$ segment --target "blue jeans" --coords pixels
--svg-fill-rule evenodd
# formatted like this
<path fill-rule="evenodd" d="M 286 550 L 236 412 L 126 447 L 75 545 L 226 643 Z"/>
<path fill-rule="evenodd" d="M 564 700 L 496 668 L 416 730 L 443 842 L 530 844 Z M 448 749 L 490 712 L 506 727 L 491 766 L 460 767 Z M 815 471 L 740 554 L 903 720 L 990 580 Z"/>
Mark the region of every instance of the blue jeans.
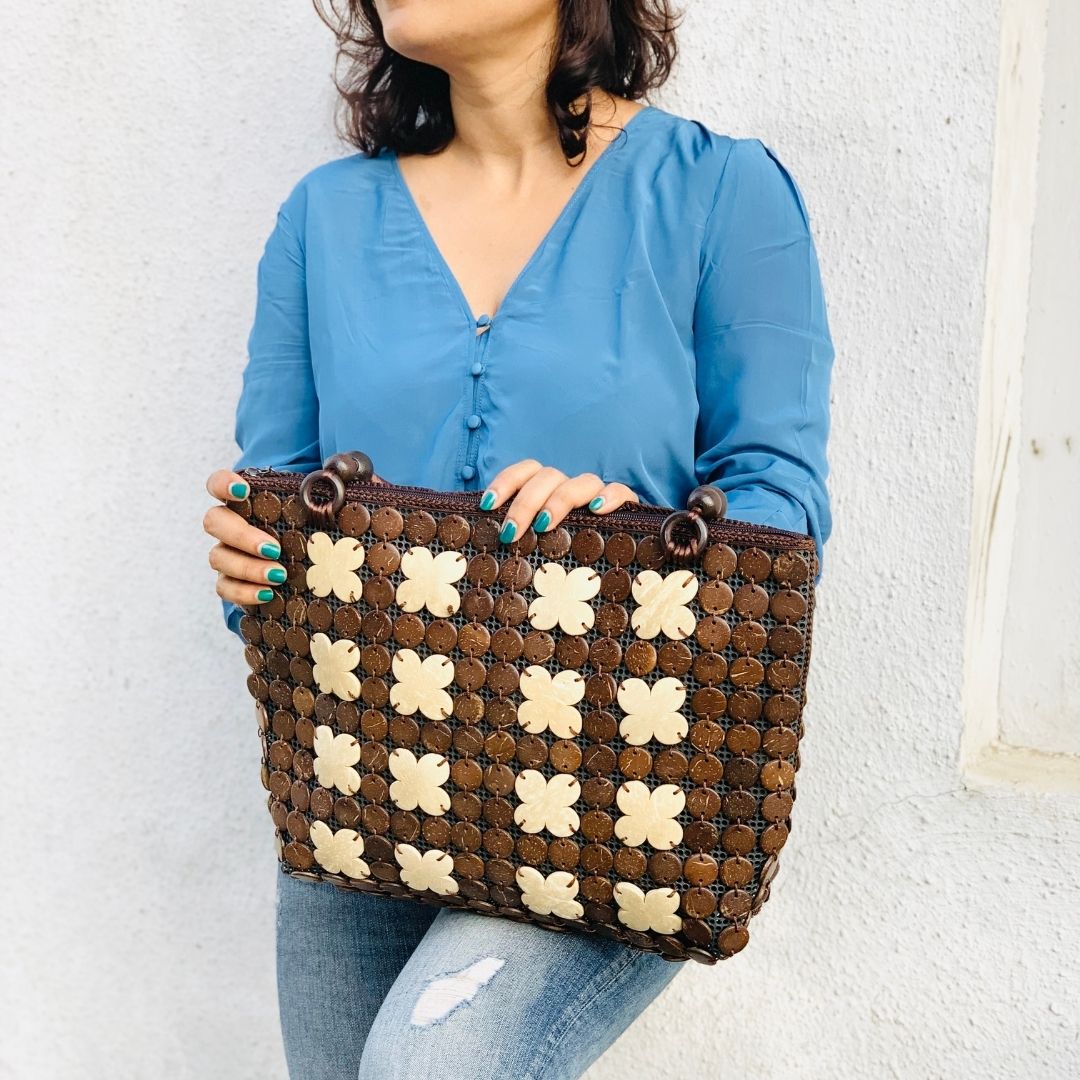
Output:
<path fill-rule="evenodd" d="M 294 878 L 278 870 L 277 963 L 280 1019 L 291 1080 L 571 1080 L 578 1077 L 686 965 L 599 936 L 556 932 L 502 918 L 343 889 L 333 885 Z"/>

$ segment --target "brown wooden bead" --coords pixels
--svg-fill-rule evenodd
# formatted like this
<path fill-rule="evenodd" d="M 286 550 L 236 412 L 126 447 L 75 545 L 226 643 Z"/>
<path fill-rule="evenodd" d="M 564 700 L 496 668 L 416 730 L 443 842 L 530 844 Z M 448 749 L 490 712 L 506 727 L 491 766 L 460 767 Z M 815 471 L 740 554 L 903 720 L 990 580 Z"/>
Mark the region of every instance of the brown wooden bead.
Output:
<path fill-rule="evenodd" d="M 621 879 L 635 881 L 645 874 L 647 867 L 646 857 L 640 849 L 625 847 L 617 850 L 614 855 L 614 869 Z"/>
<path fill-rule="evenodd" d="M 484 771 L 481 765 L 473 759 L 459 759 L 452 764 L 450 774 L 452 782 L 461 790 L 474 790 L 479 788 L 484 778 Z"/>
<path fill-rule="evenodd" d="M 801 682 L 803 669 L 795 662 L 785 659 L 776 659 L 766 667 L 766 681 L 773 690 L 789 690 L 798 686 Z"/>
<path fill-rule="evenodd" d="M 618 758 L 620 772 L 628 779 L 640 780 L 648 775 L 652 767 L 652 755 L 641 746 L 629 746 L 621 751 Z"/>
<path fill-rule="evenodd" d="M 702 819 L 711 819 L 719 814 L 721 807 L 721 798 L 718 792 L 708 787 L 695 787 L 688 792 L 686 798 L 686 810 L 692 817 Z"/>
<path fill-rule="evenodd" d="M 762 817 L 767 821 L 773 822 L 784 821 L 790 816 L 793 805 L 793 799 L 790 791 L 779 791 L 768 794 L 762 801 Z"/>
<path fill-rule="evenodd" d="M 535 769 L 544 764 L 548 756 L 548 745 L 537 735 L 525 734 L 518 737 L 516 757 L 520 764 L 527 768 Z"/>
<path fill-rule="evenodd" d="M 689 647 L 683 641 L 672 641 L 664 644 L 658 651 L 658 667 L 665 675 L 680 677 L 690 670 L 693 660 Z"/>
<path fill-rule="evenodd" d="M 580 849 L 580 864 L 583 870 L 589 873 L 607 873 L 611 868 L 613 861 L 613 855 L 609 848 L 602 842 L 589 842 Z M 590 840 L 595 839 L 583 830 L 583 835 Z M 603 814 L 603 812 L 590 811 L 589 813 Z"/>
<path fill-rule="evenodd" d="M 572 871 L 578 866 L 580 853 L 578 845 L 572 838 L 555 838 L 548 844 L 548 859 L 557 870 Z"/>
<path fill-rule="evenodd" d="M 483 808 L 483 804 L 480 798 L 472 792 L 456 791 L 451 796 L 451 811 L 459 820 L 474 821 L 479 819 Z"/>
<path fill-rule="evenodd" d="M 587 662 L 589 655 L 589 646 L 585 639 L 579 636 L 562 636 L 556 645 L 555 658 L 561 668 L 577 670 L 581 669 Z"/>
<path fill-rule="evenodd" d="M 724 850 L 730 853 L 744 855 L 753 850 L 756 842 L 756 835 L 753 828 L 748 825 L 740 823 L 736 823 L 726 826 L 721 835 L 721 844 Z"/>
<path fill-rule="evenodd" d="M 338 515 L 338 528 L 345 536 L 360 537 L 369 529 L 371 516 L 366 506 L 361 503 L 354 502 L 345 504 Z"/>
<path fill-rule="evenodd" d="M 724 780 L 733 788 L 749 788 L 758 778 L 759 772 L 758 765 L 752 757 L 735 757 L 728 760 L 724 765 Z"/>
<path fill-rule="evenodd" d="M 656 757 L 653 769 L 655 775 L 667 783 L 677 783 L 688 772 L 688 760 L 683 752 L 673 749 L 664 749 Z"/>
<path fill-rule="evenodd" d="M 547 844 L 540 836 L 533 834 L 522 834 L 516 841 L 515 848 L 518 855 L 524 863 L 535 866 L 544 862 L 547 856 Z"/>
<path fill-rule="evenodd" d="M 672 885 L 681 875 L 682 865 L 678 856 L 670 851 L 662 851 L 653 853 L 648 859 L 648 874 L 657 885 Z"/>
<path fill-rule="evenodd" d="M 640 677 L 646 675 L 656 667 L 657 659 L 656 649 L 651 642 L 644 640 L 638 640 L 631 643 L 626 647 L 624 661 L 626 668 L 633 676 Z"/>
<path fill-rule="evenodd" d="M 734 595 L 732 588 L 726 581 L 714 580 L 705 583 L 698 589 L 697 600 L 702 610 L 713 616 L 719 616 L 730 610 L 732 606 Z"/>
<path fill-rule="evenodd" d="M 595 626 L 598 633 L 614 637 L 618 637 L 626 630 L 629 623 L 629 618 L 626 608 L 620 603 L 605 603 L 597 610 L 595 618 Z"/>
<path fill-rule="evenodd" d="M 537 547 L 540 553 L 547 559 L 556 560 L 563 558 L 571 549 L 572 538 L 568 529 L 561 525 L 539 534 L 537 541 Z"/>
<path fill-rule="evenodd" d="M 483 621 L 491 617 L 495 602 L 494 597 L 487 589 L 477 588 L 463 591 L 461 595 L 461 612 L 468 620 Z"/>
<path fill-rule="evenodd" d="M 685 862 L 683 868 L 683 875 L 692 886 L 701 887 L 706 887 L 712 884 L 717 880 L 719 869 L 717 862 L 711 855 L 704 853 L 699 853 L 690 856 Z"/>
<path fill-rule="evenodd" d="M 586 713 L 583 719 L 583 733 L 590 740 L 596 742 L 609 742 L 615 738 L 618 732 L 618 722 L 612 714 L 604 710 L 594 710 Z"/>
<path fill-rule="evenodd" d="M 686 825 L 683 832 L 683 843 L 693 852 L 707 852 L 713 850 L 717 845 L 719 837 L 719 832 L 715 825 L 708 821 L 702 820 L 695 820 Z"/>
<path fill-rule="evenodd" d="M 771 791 L 790 789 L 794 785 L 795 769 L 791 763 L 785 760 L 771 760 L 762 767 L 760 774 L 762 786 Z"/>
<path fill-rule="evenodd" d="M 724 860 L 721 865 L 721 880 L 726 887 L 738 887 L 748 885 L 753 879 L 753 866 L 750 860 L 740 856 L 733 856 Z"/>
<path fill-rule="evenodd" d="M 717 938 L 717 946 L 724 955 L 732 955 L 744 948 L 750 938 L 747 928 L 743 926 L 730 926 L 720 932 Z"/>
<path fill-rule="evenodd" d="M 491 797 L 483 801 L 483 819 L 490 824 L 500 828 L 508 828 L 514 820 L 514 809 L 508 799 L 501 797 Z"/>
<path fill-rule="evenodd" d="M 605 558 L 614 566 L 625 566 L 633 562 L 636 549 L 636 542 L 630 534 L 623 532 L 615 532 L 608 536 L 605 548 Z"/>
<path fill-rule="evenodd" d="M 795 622 L 799 620 L 806 614 L 807 604 L 801 594 L 793 590 L 785 589 L 774 593 L 767 607 L 778 622 Z"/>
<path fill-rule="evenodd" d="M 726 817 L 735 820 L 749 819 L 753 816 L 757 808 L 757 801 L 751 792 L 740 789 L 729 791 L 723 798 L 723 810 Z"/>
<path fill-rule="evenodd" d="M 600 809 L 591 809 L 581 815 L 579 828 L 581 833 L 585 838 L 598 844 L 602 844 L 614 835 L 614 822 L 610 814 Z M 610 855 L 606 847 L 602 849 Z"/>
<path fill-rule="evenodd" d="M 462 652 L 469 656 L 478 656 L 486 651 L 491 641 L 491 635 L 482 623 L 476 622 L 467 624 L 460 629 L 458 636 L 458 646 Z"/>
<path fill-rule="evenodd" d="M 594 775 L 609 775 L 615 768 L 617 759 L 614 750 L 609 746 L 601 744 L 595 744 L 583 750 L 583 768 L 588 772 Z"/>
<path fill-rule="evenodd" d="M 782 822 L 774 822 L 763 830 L 760 837 L 759 846 L 761 851 L 770 855 L 776 854 L 783 846 L 789 835 L 788 827 Z"/>
<path fill-rule="evenodd" d="M 724 578 L 729 577 L 735 572 L 737 564 L 737 557 L 735 551 L 728 545 L 721 543 L 712 544 L 706 549 L 702 561 L 703 570 L 711 578 Z"/>
<path fill-rule="evenodd" d="M 707 918 L 716 910 L 717 902 L 715 894 L 707 888 L 690 887 L 681 897 L 681 907 L 687 916 L 692 918 L 703 919 Z"/>
<path fill-rule="evenodd" d="M 611 806 L 615 799 L 615 786 L 608 777 L 596 776 L 587 778 L 581 785 L 581 801 L 591 807 L 605 808 Z"/>
<path fill-rule="evenodd" d="M 496 859 L 506 859 L 512 854 L 514 847 L 514 842 L 510 833 L 502 828 L 490 828 L 484 831 L 483 843 L 484 849 Z M 498 878 L 491 878 L 492 881 Z"/>
<path fill-rule="evenodd" d="M 556 771 L 566 773 L 572 773 L 581 767 L 582 760 L 582 750 L 572 739 L 560 739 L 552 743 L 549 749 L 548 759 Z"/>
<path fill-rule="evenodd" d="M 453 734 L 449 725 L 441 721 L 437 722 L 428 721 L 422 725 L 420 733 L 420 741 L 426 751 L 443 754 L 449 751 L 453 743 Z"/>

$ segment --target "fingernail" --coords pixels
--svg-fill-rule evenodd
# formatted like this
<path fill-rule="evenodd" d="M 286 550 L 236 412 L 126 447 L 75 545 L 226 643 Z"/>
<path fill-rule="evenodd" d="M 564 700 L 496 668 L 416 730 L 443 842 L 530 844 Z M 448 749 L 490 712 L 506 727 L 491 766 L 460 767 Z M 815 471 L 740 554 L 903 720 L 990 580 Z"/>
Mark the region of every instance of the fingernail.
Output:
<path fill-rule="evenodd" d="M 588 505 L 589 509 L 595 512 L 603 505 L 605 499 L 601 496 L 597 496 L 591 500 Z"/>
<path fill-rule="evenodd" d="M 266 588 L 258 591 L 258 599 L 259 603 L 271 601 L 274 597 L 274 593 L 272 589 Z"/>
<path fill-rule="evenodd" d="M 491 509 L 495 501 L 496 495 L 493 490 L 488 489 L 484 493 L 479 505 L 481 510 L 487 510 Z"/>
<path fill-rule="evenodd" d="M 534 531 L 542 532 L 549 526 L 551 519 L 551 514 L 545 509 L 540 512 L 536 517 L 533 524 Z"/>
<path fill-rule="evenodd" d="M 499 533 L 499 538 L 501 542 L 508 543 L 512 541 L 516 530 L 516 525 L 512 520 L 507 519 L 502 526 Z"/>
<path fill-rule="evenodd" d="M 286 570 L 276 567 L 269 570 L 266 575 L 268 580 L 275 583 L 280 584 L 284 583 L 287 577 Z"/>
<path fill-rule="evenodd" d="M 266 542 L 261 544 L 258 550 L 260 555 L 266 558 L 275 560 L 280 557 L 281 551 L 279 544 L 272 542 Z"/>
<path fill-rule="evenodd" d="M 235 482 L 230 485 L 229 490 L 231 496 L 235 499 L 242 499 L 246 498 L 249 492 L 249 485 L 244 482 Z"/>

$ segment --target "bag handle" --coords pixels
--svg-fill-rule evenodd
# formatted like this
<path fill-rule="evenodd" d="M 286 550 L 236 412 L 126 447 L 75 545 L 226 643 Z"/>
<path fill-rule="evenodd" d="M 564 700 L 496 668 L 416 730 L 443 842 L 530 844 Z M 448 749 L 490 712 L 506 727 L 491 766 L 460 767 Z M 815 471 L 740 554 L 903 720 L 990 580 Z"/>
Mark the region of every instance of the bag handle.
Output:
<path fill-rule="evenodd" d="M 716 485 L 706 484 L 693 488 L 687 499 L 686 509 L 673 511 L 662 522 L 660 534 L 669 558 L 676 562 L 689 562 L 697 559 L 708 542 L 708 522 L 725 517 L 728 505 L 726 494 Z M 375 474 L 371 458 L 361 450 L 334 454 L 325 460 L 322 468 L 308 474 L 301 484 L 299 495 L 307 511 L 320 521 L 329 524 L 344 504 L 346 496 L 345 483 L 351 480 L 369 482 Z M 334 489 L 330 501 L 313 501 L 312 486 L 325 480 Z"/>

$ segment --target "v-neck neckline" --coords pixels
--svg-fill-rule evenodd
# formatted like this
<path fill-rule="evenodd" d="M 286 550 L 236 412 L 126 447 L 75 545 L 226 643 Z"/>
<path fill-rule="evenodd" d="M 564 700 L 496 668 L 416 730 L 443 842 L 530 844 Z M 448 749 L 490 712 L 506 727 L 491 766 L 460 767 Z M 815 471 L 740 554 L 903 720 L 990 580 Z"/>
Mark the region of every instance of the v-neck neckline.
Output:
<path fill-rule="evenodd" d="M 568 198 L 553 221 L 514 278 L 501 299 L 494 314 L 483 312 L 478 315 L 474 313 L 457 277 L 436 242 L 401 170 L 397 152 L 392 147 L 388 151 L 395 180 L 415 220 L 429 253 L 438 267 L 450 292 L 455 295 L 464 313 L 473 327 L 490 326 L 505 310 L 520 283 L 528 274 L 593 179 L 595 174 L 618 142 L 621 135 L 627 133 L 643 115 L 659 112 L 656 106 L 647 104 L 626 121 L 620 131 L 604 148 L 594 160 Z"/>

